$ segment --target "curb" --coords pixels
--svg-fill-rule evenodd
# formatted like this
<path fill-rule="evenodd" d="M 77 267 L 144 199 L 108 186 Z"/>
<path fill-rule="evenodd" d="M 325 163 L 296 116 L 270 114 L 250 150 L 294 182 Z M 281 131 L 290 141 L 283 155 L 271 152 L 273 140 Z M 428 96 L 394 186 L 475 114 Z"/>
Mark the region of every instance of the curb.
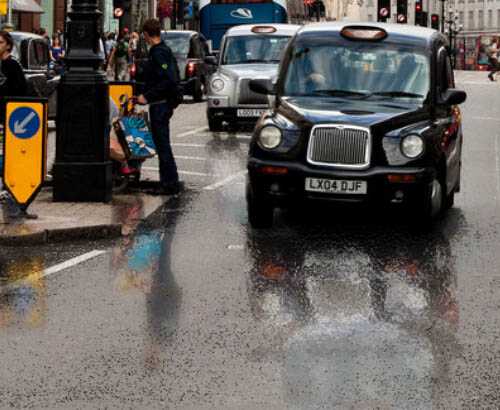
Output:
<path fill-rule="evenodd" d="M 122 224 L 109 224 L 83 227 L 77 227 L 62 229 L 53 229 L 32 233 L 16 235 L 0 235 L 0 245 L 13 247 L 17 246 L 38 245 L 58 242 L 62 242 L 68 240 L 75 240 L 88 239 L 86 240 L 99 239 L 114 238 L 122 236 Z"/>

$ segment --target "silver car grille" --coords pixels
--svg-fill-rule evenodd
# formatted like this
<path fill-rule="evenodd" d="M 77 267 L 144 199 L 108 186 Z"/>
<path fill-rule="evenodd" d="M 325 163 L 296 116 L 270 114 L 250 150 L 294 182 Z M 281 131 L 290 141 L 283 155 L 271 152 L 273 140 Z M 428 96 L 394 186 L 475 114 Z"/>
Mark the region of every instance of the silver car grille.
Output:
<path fill-rule="evenodd" d="M 240 79 L 239 84 L 238 93 L 239 91 L 238 100 L 238 104 L 251 105 L 268 105 L 268 99 L 266 95 L 258 94 L 251 91 L 249 87 L 249 83 L 251 79 Z"/>
<path fill-rule="evenodd" d="M 341 125 L 322 125 L 313 127 L 308 147 L 307 158 L 308 162 L 315 164 L 350 169 L 360 169 L 368 167 L 370 162 L 371 146 L 371 137 L 368 129 L 360 127 L 347 126 Z"/>

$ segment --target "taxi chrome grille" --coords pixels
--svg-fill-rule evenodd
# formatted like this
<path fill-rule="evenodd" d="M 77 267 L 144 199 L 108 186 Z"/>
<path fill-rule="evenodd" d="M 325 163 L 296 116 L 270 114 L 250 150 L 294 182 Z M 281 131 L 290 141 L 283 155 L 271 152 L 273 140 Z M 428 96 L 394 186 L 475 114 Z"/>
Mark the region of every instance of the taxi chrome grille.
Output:
<path fill-rule="evenodd" d="M 307 155 L 307 161 L 313 164 L 331 166 L 350 169 L 358 169 L 367 167 L 369 164 L 371 143 L 369 130 L 365 128 L 344 126 L 328 125 L 330 126 L 323 126 L 313 127 L 311 134 Z"/>
<path fill-rule="evenodd" d="M 249 87 L 249 83 L 252 79 L 242 79 L 239 81 L 239 85 L 238 92 L 239 92 L 238 99 L 238 104 L 259 105 L 268 105 L 268 99 L 266 95 L 258 94 L 253 92 Z"/>

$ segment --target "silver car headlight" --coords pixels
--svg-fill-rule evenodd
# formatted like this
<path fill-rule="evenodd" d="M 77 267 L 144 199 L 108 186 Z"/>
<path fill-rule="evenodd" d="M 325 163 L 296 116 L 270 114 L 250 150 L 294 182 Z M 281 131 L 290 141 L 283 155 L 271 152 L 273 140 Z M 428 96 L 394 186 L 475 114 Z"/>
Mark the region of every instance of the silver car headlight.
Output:
<path fill-rule="evenodd" d="M 258 141 L 261 146 L 266 149 L 273 149 L 277 147 L 281 143 L 282 139 L 282 134 L 281 130 L 277 127 L 272 125 L 268 125 L 263 127 L 260 131 Z"/>
<path fill-rule="evenodd" d="M 414 134 L 411 134 L 404 137 L 401 142 L 401 150 L 404 155 L 409 158 L 414 159 L 418 157 L 423 153 L 424 149 L 424 142 L 422 138 L 418 135 Z"/>
<path fill-rule="evenodd" d="M 223 90 L 225 85 L 224 81 L 222 79 L 218 78 L 217 78 L 213 80 L 212 79 L 211 85 L 212 89 L 217 92 L 219 92 Z"/>

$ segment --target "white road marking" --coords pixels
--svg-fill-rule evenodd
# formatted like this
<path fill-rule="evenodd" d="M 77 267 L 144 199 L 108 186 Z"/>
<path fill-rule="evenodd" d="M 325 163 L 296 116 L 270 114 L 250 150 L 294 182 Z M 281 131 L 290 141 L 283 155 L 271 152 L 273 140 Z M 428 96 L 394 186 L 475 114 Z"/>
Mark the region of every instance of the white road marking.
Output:
<path fill-rule="evenodd" d="M 212 176 L 211 174 L 198 172 L 178 170 L 178 173 L 181 174 L 199 176 L 204 176 L 209 177 L 207 176 Z M 159 171 L 159 168 L 157 167 L 142 167 L 141 169 L 149 171 Z"/>
<path fill-rule="evenodd" d="M 73 258 L 59 264 L 53 266 L 44 270 L 41 276 L 46 277 L 50 275 L 61 271 L 79 264 L 93 258 L 106 253 L 106 251 L 98 250 L 95 250 Z"/>
<path fill-rule="evenodd" d="M 106 251 L 100 250 L 94 250 L 84 254 L 70 259 L 66 261 L 43 270 L 39 277 L 38 275 L 36 279 L 40 279 L 69 268 L 77 265 L 91 259 L 106 253 Z M 0 287 L 0 294 L 11 291 L 15 290 L 18 286 L 28 279 L 32 275 L 26 275 L 28 276 L 19 279 L 13 282 Z"/>
<path fill-rule="evenodd" d="M 174 135 L 173 138 L 182 138 L 204 131 L 208 131 L 208 129 L 205 125 L 204 127 L 200 127 L 177 135 Z"/>
<path fill-rule="evenodd" d="M 492 117 L 487 117 L 474 116 L 470 117 L 466 117 L 474 120 L 489 121 L 493 121 L 500 122 L 500 118 Z"/>
<path fill-rule="evenodd" d="M 244 170 L 232 175 L 231 175 L 220 181 L 210 185 L 203 187 L 203 190 L 214 190 L 219 188 L 244 175 L 246 175 L 247 171 L 248 170 Z"/>
<path fill-rule="evenodd" d="M 183 147 L 193 147 L 195 148 L 206 147 L 206 144 L 202 144 L 186 143 L 171 143 L 171 146 L 176 147 L 174 146 Z"/>
<path fill-rule="evenodd" d="M 240 244 L 231 244 L 233 245 L 229 245 L 226 247 L 230 250 L 242 250 L 244 249 L 244 245 Z"/>
<path fill-rule="evenodd" d="M 196 160 L 194 161 L 205 161 L 208 159 L 204 157 L 187 156 L 183 156 L 175 155 L 175 159 Z"/>

